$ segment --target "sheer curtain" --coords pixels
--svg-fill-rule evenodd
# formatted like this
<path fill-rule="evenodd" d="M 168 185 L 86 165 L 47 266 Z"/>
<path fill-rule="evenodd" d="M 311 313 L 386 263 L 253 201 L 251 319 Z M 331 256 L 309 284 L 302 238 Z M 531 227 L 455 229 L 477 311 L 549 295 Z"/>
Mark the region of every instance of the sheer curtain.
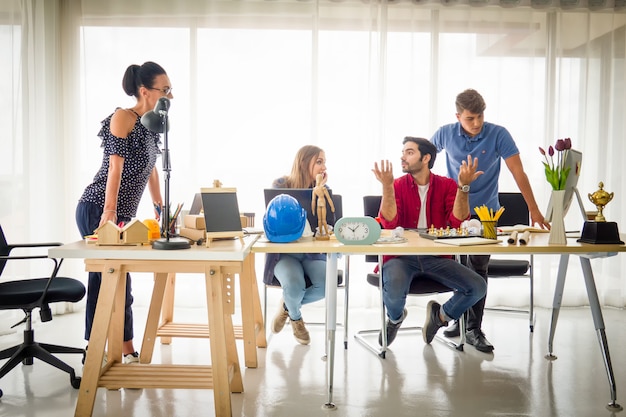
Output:
<path fill-rule="evenodd" d="M 345 216 L 362 214 L 362 196 L 381 192 L 371 170 L 375 160 L 391 159 L 399 176 L 401 141 L 406 134 L 429 138 L 439 125 L 455 122 L 454 98 L 464 88 L 476 88 L 487 101 L 486 120 L 506 126 L 515 138 L 539 205 L 546 208 L 550 192 L 537 148 L 552 145 L 557 138 L 569 137 L 584 156 L 579 188 L 588 211 L 592 206 L 585 196 L 596 190 L 600 181 L 615 195 L 604 215 L 626 228 L 624 200 L 626 185 L 620 181 L 625 117 L 625 13 L 612 2 L 568 6 L 536 1 L 521 2 L 323 1 L 200 1 L 196 2 L 67 0 L 12 0 L 3 2 L 3 39 L 12 55 L 0 63 L 0 71 L 10 80 L 11 118 L 2 124 L 11 132 L 0 158 L 3 204 L 0 214 L 2 225 L 21 240 L 40 238 L 70 242 L 79 238 L 74 219 L 75 203 L 100 163 L 99 123 L 117 107 L 133 105 L 120 88 L 125 67 L 152 59 L 165 67 L 174 86 L 171 110 L 171 201 L 190 205 L 194 192 L 218 179 L 226 186 L 237 187 L 240 210 L 255 212 L 258 225 L 264 212 L 262 191 L 275 178 L 288 172 L 297 148 L 309 143 L 321 146 L 327 153 L 330 187 L 343 196 Z M 592 261 L 602 303 L 624 308 L 626 258 L 619 256 Z M 552 299 L 557 257 L 537 256 L 536 304 L 549 307 Z M 526 282 L 491 283 L 487 304 L 518 305 L 526 303 Z M 359 278 L 372 267 L 353 257 L 353 305 L 370 305 L 376 293 Z M 584 304 L 586 297 L 577 262 L 573 257 L 564 302 L 568 305 Z M 582 220 L 575 202 L 566 218 L 567 229 L 580 229 Z M 505 166 L 499 182 L 501 191 L 517 191 Z M 136 281 L 136 303 L 148 302 L 149 288 Z M 77 276 L 85 275 L 80 261 L 66 261 L 66 270 Z M 137 215 L 142 219 L 152 216 L 147 193 Z M 199 303 L 191 286 L 182 290 L 189 304 Z M 440 155 L 434 172 L 445 174 L 444 155 Z"/>

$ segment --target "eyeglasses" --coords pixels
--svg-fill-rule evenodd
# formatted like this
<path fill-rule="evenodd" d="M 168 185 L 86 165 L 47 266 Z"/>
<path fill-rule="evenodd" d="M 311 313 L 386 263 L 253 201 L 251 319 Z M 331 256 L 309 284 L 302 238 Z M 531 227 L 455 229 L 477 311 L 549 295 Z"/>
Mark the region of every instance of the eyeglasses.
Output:
<path fill-rule="evenodd" d="M 159 91 L 166 95 L 168 95 L 171 93 L 172 89 L 172 87 L 166 87 L 162 89 L 156 88 L 148 87 L 148 89 L 153 90 Z"/>

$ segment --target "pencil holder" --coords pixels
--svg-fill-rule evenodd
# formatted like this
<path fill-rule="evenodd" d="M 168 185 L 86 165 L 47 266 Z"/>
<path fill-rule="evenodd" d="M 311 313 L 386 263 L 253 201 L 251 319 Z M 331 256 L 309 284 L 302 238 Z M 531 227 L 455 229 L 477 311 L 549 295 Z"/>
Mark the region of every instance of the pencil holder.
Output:
<path fill-rule="evenodd" d="M 497 222 L 495 221 L 490 221 L 484 220 L 486 221 L 481 221 L 483 230 L 482 234 L 484 238 L 489 239 L 495 239 L 497 238 L 496 227 Z"/>
<path fill-rule="evenodd" d="M 176 219 L 172 219 L 170 222 L 170 236 L 174 236 L 175 237 L 179 236 L 180 232 L 181 220 L 180 216 L 177 216 Z"/>

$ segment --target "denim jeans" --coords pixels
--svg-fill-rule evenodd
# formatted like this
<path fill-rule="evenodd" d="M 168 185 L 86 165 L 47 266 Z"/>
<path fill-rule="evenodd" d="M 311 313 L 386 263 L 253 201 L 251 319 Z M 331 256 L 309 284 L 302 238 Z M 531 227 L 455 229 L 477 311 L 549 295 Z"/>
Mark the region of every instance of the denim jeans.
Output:
<path fill-rule="evenodd" d="M 416 274 L 438 282 L 454 290 L 452 297 L 442 305 L 442 310 L 447 319 L 457 319 L 467 310 L 483 297 L 487 288 L 485 280 L 479 275 L 452 259 L 435 256 L 415 255 L 393 258 L 384 263 L 382 271 L 383 283 L 383 299 L 389 319 L 396 321 L 401 319 L 410 285 Z"/>
<path fill-rule="evenodd" d="M 79 202 L 76 211 L 76 219 L 77 225 L 82 237 L 92 234 L 99 224 L 103 209 L 93 203 Z M 101 273 L 97 272 L 89 272 L 88 279 L 85 324 L 85 340 L 89 340 L 95 314 L 96 306 L 101 283 Z M 131 306 L 133 302 L 133 297 L 131 291 L 131 281 L 130 274 L 126 274 L 126 281 L 125 317 L 124 322 L 124 341 L 128 341 L 133 339 L 133 314 Z M 123 218 L 117 220 L 127 222 L 131 219 Z"/>
<path fill-rule="evenodd" d="M 288 309 L 290 320 L 299 320 L 302 318 L 301 311 L 301 306 L 305 304 L 314 302 L 323 299 L 325 295 L 326 260 L 319 260 L 307 259 L 306 254 L 282 254 L 274 270 L 274 275 L 281 285 L 283 292 L 284 305 Z M 311 285 L 307 286 L 305 279 L 305 274 L 310 281 Z"/>
<path fill-rule="evenodd" d="M 488 276 L 488 266 L 490 258 L 490 255 L 461 255 L 461 263 L 477 273 L 487 282 Z M 486 292 L 484 296 L 470 308 L 466 317 L 466 330 L 481 329 L 486 297 Z"/>

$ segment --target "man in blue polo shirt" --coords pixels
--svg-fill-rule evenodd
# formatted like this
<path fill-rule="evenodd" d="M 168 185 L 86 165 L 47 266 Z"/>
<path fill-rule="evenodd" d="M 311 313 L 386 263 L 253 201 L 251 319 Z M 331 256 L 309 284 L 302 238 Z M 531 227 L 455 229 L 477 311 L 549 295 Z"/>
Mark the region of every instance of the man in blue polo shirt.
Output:
<path fill-rule="evenodd" d="M 459 166 L 470 156 L 478 159 L 478 169 L 485 173 L 472 183 L 471 188 L 466 184 L 458 184 L 459 188 L 469 192 L 469 200 L 470 208 L 485 205 L 495 211 L 500 207 L 498 197 L 498 185 L 501 163 L 504 160 L 529 208 L 532 224 L 536 224 L 543 228 L 549 228 L 549 224 L 544 218 L 536 202 L 527 176 L 524 171 L 518 149 L 511 135 L 504 127 L 484 121 L 484 112 L 486 105 L 482 96 L 476 90 L 468 89 L 459 94 L 456 99 L 456 114 L 457 122 L 440 127 L 430 139 L 439 152 L 445 150 L 447 157 L 447 170 L 449 178 L 458 178 Z M 466 330 L 466 340 L 478 350 L 487 353 L 493 351 L 494 347 L 486 338 L 481 329 L 486 296 L 474 305 L 469 311 Z M 479 274 L 487 281 L 487 271 L 490 255 L 470 255 L 462 259 L 463 263 Z M 456 323 L 444 332 L 447 337 L 459 336 L 459 327 Z"/>

